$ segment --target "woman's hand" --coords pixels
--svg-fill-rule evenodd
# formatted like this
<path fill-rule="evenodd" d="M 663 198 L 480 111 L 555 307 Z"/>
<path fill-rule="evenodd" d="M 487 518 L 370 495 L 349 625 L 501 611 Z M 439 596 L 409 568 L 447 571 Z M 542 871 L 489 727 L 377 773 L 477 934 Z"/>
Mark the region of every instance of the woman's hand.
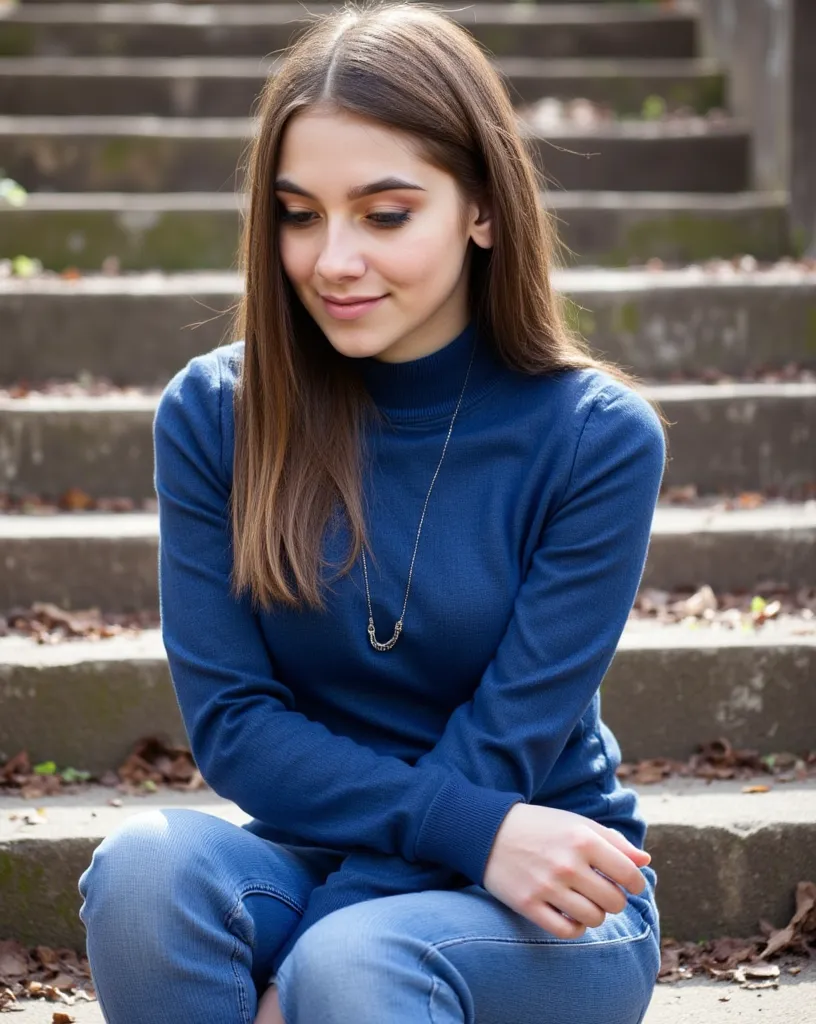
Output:
<path fill-rule="evenodd" d="M 259 1004 L 258 1013 L 255 1019 L 255 1024 L 285 1024 L 280 1008 L 278 996 L 278 991 L 276 985 L 270 985 L 263 994 Z"/>
<path fill-rule="evenodd" d="M 647 881 L 639 869 L 650 862 L 651 856 L 632 844 L 620 833 L 589 818 L 569 811 L 518 802 L 510 808 L 498 831 L 486 867 L 483 885 L 494 897 L 561 939 L 579 937 L 589 927 L 597 927 L 603 923 L 607 913 L 618 913 L 626 907 L 627 897 L 618 884 L 635 894 L 642 893 Z"/>

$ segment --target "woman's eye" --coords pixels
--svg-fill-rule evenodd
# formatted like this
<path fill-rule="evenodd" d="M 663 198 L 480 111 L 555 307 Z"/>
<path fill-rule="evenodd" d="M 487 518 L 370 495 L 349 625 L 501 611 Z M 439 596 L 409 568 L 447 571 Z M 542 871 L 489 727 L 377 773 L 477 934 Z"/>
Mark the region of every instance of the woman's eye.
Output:
<path fill-rule="evenodd" d="M 307 222 L 304 218 L 308 218 L 312 214 L 308 211 L 290 211 L 282 208 L 280 216 L 281 221 L 301 225 Z"/>
<path fill-rule="evenodd" d="M 407 222 L 410 218 L 410 213 L 406 211 L 400 212 L 387 212 L 375 213 L 371 215 L 372 219 L 377 223 L 383 226 L 398 226 Z"/>
<path fill-rule="evenodd" d="M 411 216 L 408 211 L 371 213 L 369 217 L 372 223 L 379 227 L 394 227 L 399 226 L 407 222 Z M 281 210 L 280 218 L 282 222 L 290 223 L 296 226 L 307 226 L 310 222 L 309 218 L 313 216 L 312 211 L 290 211 L 285 208 Z"/>

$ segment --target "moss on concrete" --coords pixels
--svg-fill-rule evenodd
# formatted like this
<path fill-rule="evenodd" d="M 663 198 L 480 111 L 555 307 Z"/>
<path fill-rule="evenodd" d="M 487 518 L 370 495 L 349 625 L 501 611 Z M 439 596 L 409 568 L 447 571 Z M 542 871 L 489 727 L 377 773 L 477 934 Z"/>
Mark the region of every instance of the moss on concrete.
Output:
<path fill-rule="evenodd" d="M 695 80 L 673 83 L 665 92 L 665 97 L 669 109 L 680 107 L 688 107 L 698 113 L 705 113 L 715 108 L 723 108 L 726 102 L 724 77 L 720 74 L 702 76 Z"/>
<path fill-rule="evenodd" d="M 86 932 L 79 915 L 82 900 L 77 885 L 79 876 L 90 861 L 95 843 L 84 840 L 63 840 L 57 849 L 50 843 L 42 844 L 39 850 L 33 842 L 19 844 L 13 855 L 6 849 L 0 849 L 0 931 L 17 938 L 23 945 L 45 944 L 82 950 L 85 946 Z"/>
<path fill-rule="evenodd" d="M 506 56 L 517 52 L 515 27 L 496 24 L 478 26 L 476 33 L 480 41 L 486 49 L 497 56 Z"/>
<path fill-rule="evenodd" d="M 35 41 L 34 26 L 0 21 L 0 56 L 14 57 L 35 55 Z"/>
<path fill-rule="evenodd" d="M 804 255 L 809 243 L 808 235 L 804 229 L 800 227 L 793 227 L 791 231 L 792 243 L 792 255 L 796 258 L 800 258 Z"/>
<path fill-rule="evenodd" d="M 804 343 L 805 350 L 810 354 L 816 354 L 816 307 L 808 309 L 806 316 Z"/>
<path fill-rule="evenodd" d="M 4 896 L 3 903 L 7 899 L 32 896 L 42 887 L 44 880 L 44 870 L 41 864 L 12 855 L 6 850 L 0 849 L 0 895 Z"/>
<path fill-rule="evenodd" d="M 14 862 L 9 854 L 0 849 L 0 893 L 7 891 L 14 874 Z"/>
<path fill-rule="evenodd" d="M 594 315 L 590 310 L 580 307 L 578 309 L 579 318 L 578 325 L 578 331 L 582 337 L 588 340 L 596 333 L 597 323 Z"/>
<path fill-rule="evenodd" d="M 134 138 L 113 138 L 106 142 L 101 152 L 100 162 L 103 170 L 108 173 L 116 173 L 128 166 L 133 150 Z M 151 140 L 141 140 L 143 144 Z"/>
<path fill-rule="evenodd" d="M 77 888 L 76 892 L 61 892 L 55 898 L 52 905 L 55 916 L 62 922 L 66 929 L 79 929 L 84 931 L 84 927 L 79 916 L 79 910 L 82 904 L 82 898 Z"/>
<path fill-rule="evenodd" d="M 239 223 L 237 211 L 182 211 L 117 213 L 112 211 L 33 211 L 22 208 L 17 210 L 0 210 L 0 233 L 4 241 L 2 256 L 12 257 L 21 254 L 39 258 L 46 269 L 61 271 L 68 267 L 90 270 L 99 269 L 107 256 L 114 255 L 120 259 L 122 270 L 182 270 L 229 269 L 234 268 L 239 240 Z"/>
<path fill-rule="evenodd" d="M 730 217 L 714 217 L 704 211 L 698 213 L 684 212 L 652 216 L 629 226 L 619 246 L 600 255 L 600 262 L 607 266 L 624 266 L 657 257 L 670 262 L 694 262 L 714 258 L 728 258 L 735 255 L 749 253 L 761 258 L 776 258 L 784 254 L 785 247 L 781 242 L 777 211 L 758 211 L 750 220 L 742 216 Z"/>
<path fill-rule="evenodd" d="M 612 318 L 614 331 L 634 335 L 639 331 L 641 320 L 640 310 L 636 302 L 628 301 L 614 308 Z"/>
<path fill-rule="evenodd" d="M 27 748 L 35 762 L 54 759 L 61 773 L 67 768 L 101 774 L 121 763 L 138 737 L 154 733 L 173 743 L 184 740 L 185 731 L 174 696 L 167 664 L 147 662 L 136 666 L 117 662 L 66 669 L 43 669 L 39 684 L 28 669 L 17 670 L 13 682 L 14 687 L 30 695 L 19 700 L 7 726 L 0 721 L 0 749 L 8 746 L 15 717 L 22 723 L 14 741 Z M 36 728 L 28 726 L 27 722 L 37 722 Z"/>
<path fill-rule="evenodd" d="M 117 255 L 123 270 L 163 269 L 167 271 L 182 270 L 235 269 L 241 228 L 238 210 L 106 211 L 38 211 L 25 207 L 18 209 L 0 209 L 0 232 L 4 245 L 0 256 L 12 257 L 22 254 L 41 259 L 46 269 L 62 270 L 68 267 L 97 271 L 107 256 Z M 759 259 L 775 259 L 790 252 L 790 240 L 786 238 L 783 214 L 771 208 L 716 217 L 704 210 L 661 215 L 660 211 L 626 214 L 606 225 L 602 215 L 595 237 L 571 237 L 571 224 L 559 225 L 565 247 L 581 255 L 570 262 L 617 266 L 641 263 L 653 257 L 680 263 L 751 253 Z M 586 335 L 597 332 L 594 315 L 579 314 L 579 329 Z"/>

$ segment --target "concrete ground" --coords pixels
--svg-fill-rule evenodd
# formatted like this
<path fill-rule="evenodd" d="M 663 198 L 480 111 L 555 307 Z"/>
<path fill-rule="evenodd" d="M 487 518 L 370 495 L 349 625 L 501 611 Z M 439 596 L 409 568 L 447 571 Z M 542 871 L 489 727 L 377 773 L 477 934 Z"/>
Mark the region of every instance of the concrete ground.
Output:
<path fill-rule="evenodd" d="M 816 1024 L 816 961 L 810 962 L 804 959 L 787 958 L 779 962 L 781 973 L 779 989 L 747 990 L 735 984 L 698 978 L 676 983 L 658 985 L 643 1024 Z M 51 1024 L 55 1012 L 67 1013 L 79 1024 L 105 1024 L 98 1004 L 79 1002 L 73 1007 L 29 1001 L 21 1004 L 24 1008 L 3 1018 L 11 1024 Z M 794 962 L 803 967 L 796 977 L 786 973 L 785 965 Z M 603 1013 L 599 1017 L 583 1024 L 604 1024 Z M 560 1024 L 564 1023 L 541 1019 L 541 1024 Z"/>

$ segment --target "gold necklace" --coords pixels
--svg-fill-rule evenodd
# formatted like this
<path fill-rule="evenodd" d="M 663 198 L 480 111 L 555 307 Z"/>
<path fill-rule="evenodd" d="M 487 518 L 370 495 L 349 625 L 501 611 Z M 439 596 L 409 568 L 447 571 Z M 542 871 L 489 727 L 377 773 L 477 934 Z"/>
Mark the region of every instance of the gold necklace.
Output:
<path fill-rule="evenodd" d="M 459 410 L 468 380 L 478 342 L 478 337 L 474 342 L 466 377 L 448 431 L 442 453 L 427 494 L 420 519 L 412 558 L 408 576 L 408 580 L 402 612 L 395 624 L 394 632 L 390 640 L 385 643 L 377 642 L 373 616 L 364 548 L 362 550 L 362 561 L 364 573 L 369 615 L 367 631 L 372 646 L 379 651 L 390 650 L 396 643 L 402 632 L 405 612 L 411 583 L 413 569 L 421 531 L 430 495 L 443 461 L 456 417 Z"/>

